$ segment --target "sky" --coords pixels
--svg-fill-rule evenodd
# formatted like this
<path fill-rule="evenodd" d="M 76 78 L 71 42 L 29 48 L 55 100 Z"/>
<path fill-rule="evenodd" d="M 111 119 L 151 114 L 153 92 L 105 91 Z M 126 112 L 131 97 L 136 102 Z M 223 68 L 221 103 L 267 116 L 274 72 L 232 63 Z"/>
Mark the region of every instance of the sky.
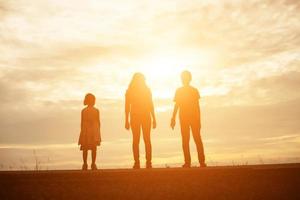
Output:
<path fill-rule="evenodd" d="M 0 0 L 0 170 L 13 169 L 32 169 L 38 164 L 41 169 L 81 168 L 81 155 L 77 144 L 80 128 L 80 113 L 83 108 L 82 102 L 86 93 L 91 92 L 97 96 L 96 107 L 100 109 L 102 128 L 102 144 L 98 151 L 98 165 L 103 168 L 130 167 L 133 161 L 131 149 L 131 133 L 124 129 L 124 94 L 134 72 L 141 72 L 145 74 L 147 83 L 152 91 L 157 117 L 158 128 L 152 132 L 153 166 L 178 166 L 183 160 L 179 127 L 172 131 L 169 127 L 173 104 L 172 100 L 176 89 L 181 86 L 180 71 L 189 70 L 193 75 L 192 85 L 198 88 L 201 94 L 202 134 L 208 165 L 227 165 L 300 162 L 300 9 L 300 2 L 296 0 L 247 0 L 181 0 L 149 1 L 141 0 L 105 1 L 93 0 L 89 1 L 45 0 Z M 197 163 L 194 143 L 191 141 L 193 163 Z M 145 154 L 141 143 L 141 155 Z"/>

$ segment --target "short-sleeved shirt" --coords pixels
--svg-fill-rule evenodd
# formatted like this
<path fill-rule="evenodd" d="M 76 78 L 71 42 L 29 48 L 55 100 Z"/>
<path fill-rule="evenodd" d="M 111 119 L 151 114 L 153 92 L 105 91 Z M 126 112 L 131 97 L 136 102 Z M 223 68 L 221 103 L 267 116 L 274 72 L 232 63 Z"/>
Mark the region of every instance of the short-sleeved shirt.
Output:
<path fill-rule="evenodd" d="M 199 102 L 200 96 L 199 91 L 195 88 L 191 86 L 184 86 L 182 87 L 177 89 L 174 99 L 174 103 L 175 101 L 179 108 L 179 117 L 184 120 L 184 119 L 197 118 L 197 120 L 200 116 L 200 107 Z"/>

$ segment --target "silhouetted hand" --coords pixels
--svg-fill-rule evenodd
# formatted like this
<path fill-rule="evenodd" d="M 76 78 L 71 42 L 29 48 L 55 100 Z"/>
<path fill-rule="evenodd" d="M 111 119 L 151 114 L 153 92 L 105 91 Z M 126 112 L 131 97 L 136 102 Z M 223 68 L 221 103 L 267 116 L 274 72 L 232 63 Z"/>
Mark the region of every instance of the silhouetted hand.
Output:
<path fill-rule="evenodd" d="M 176 120 L 173 118 L 172 117 L 170 125 L 173 130 L 174 130 L 174 128 L 176 124 Z"/>
<path fill-rule="evenodd" d="M 153 120 L 153 129 L 155 129 L 157 125 L 156 122 L 156 120 Z"/>
<path fill-rule="evenodd" d="M 130 125 L 129 121 L 126 121 L 125 124 L 125 129 L 129 130 L 130 129 Z"/>

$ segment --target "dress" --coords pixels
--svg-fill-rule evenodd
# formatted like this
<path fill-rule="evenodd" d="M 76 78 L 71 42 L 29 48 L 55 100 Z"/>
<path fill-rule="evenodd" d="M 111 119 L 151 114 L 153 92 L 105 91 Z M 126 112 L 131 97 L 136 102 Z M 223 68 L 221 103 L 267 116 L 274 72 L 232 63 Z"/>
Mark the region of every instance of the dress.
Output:
<path fill-rule="evenodd" d="M 96 146 L 99 146 L 101 141 L 100 128 L 100 123 L 99 110 L 93 107 L 87 107 L 82 110 L 81 115 L 81 130 L 78 144 L 81 145 L 80 149 L 83 150 L 92 150 L 96 148 Z"/>

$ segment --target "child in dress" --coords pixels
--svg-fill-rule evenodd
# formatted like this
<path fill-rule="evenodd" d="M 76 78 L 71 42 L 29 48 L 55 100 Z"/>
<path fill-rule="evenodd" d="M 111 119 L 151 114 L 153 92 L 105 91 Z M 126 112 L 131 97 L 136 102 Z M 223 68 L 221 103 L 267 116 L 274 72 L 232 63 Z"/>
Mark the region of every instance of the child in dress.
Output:
<path fill-rule="evenodd" d="M 91 169 L 93 170 L 97 170 L 96 161 L 97 146 L 100 146 L 101 141 L 100 130 L 100 122 L 99 111 L 98 109 L 94 107 L 96 98 L 93 94 L 88 93 L 85 97 L 84 101 L 84 105 L 87 106 L 82 110 L 81 115 L 81 130 L 78 145 L 81 145 L 80 150 L 84 151 L 83 152 L 83 162 L 82 170 L 88 170 L 87 159 L 88 150 L 92 150 L 92 160 Z"/>

